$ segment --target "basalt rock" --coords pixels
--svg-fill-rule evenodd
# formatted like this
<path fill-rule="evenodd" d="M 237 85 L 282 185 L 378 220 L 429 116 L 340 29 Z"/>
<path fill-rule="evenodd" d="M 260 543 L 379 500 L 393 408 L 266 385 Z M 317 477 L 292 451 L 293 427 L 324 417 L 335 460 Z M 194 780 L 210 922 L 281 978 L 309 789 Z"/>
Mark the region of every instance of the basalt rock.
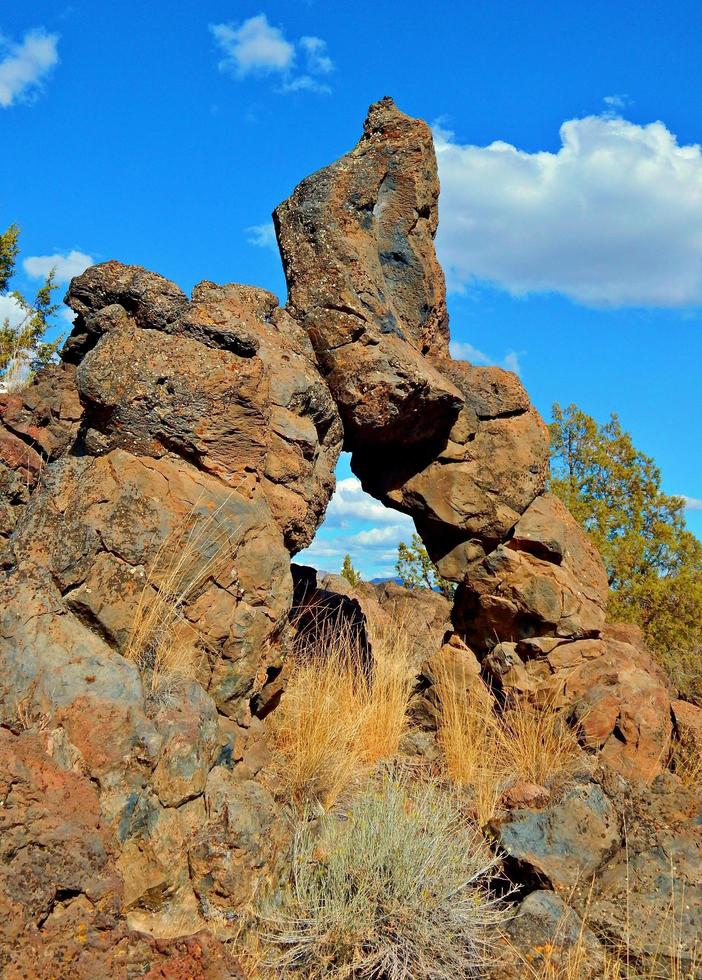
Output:
<path fill-rule="evenodd" d="M 305 334 L 268 292 L 254 288 L 200 283 L 189 301 L 174 284 L 142 269 L 109 262 L 92 268 L 72 282 L 68 297 L 77 315 L 62 365 L 45 371 L 25 392 L 2 398 L 4 463 L 10 486 L 0 596 L 0 723 L 17 732 L 24 727 L 61 731 L 66 759 L 76 761 L 98 802 L 99 824 L 111 843 L 110 871 L 119 885 L 119 914 L 131 927 L 160 936 L 194 934 L 204 927 L 223 929 L 271 864 L 264 849 L 279 838 L 277 807 L 268 799 L 260 835 L 232 844 L 233 820 L 204 819 L 225 782 L 234 780 L 228 768 L 248 757 L 255 772 L 251 704 L 282 660 L 281 637 L 292 601 L 290 555 L 310 542 L 331 495 L 341 438 L 340 418 Z M 231 892 L 223 912 L 212 899 L 193 833 L 206 828 L 208 853 L 219 855 Z M 160 604 L 171 611 L 166 661 L 161 662 L 147 615 Z M 140 647 L 135 638 L 138 623 L 148 623 Z M 256 810 L 250 793 L 238 810 Z M 120 949 L 132 941 L 120 936 Z"/>
<path fill-rule="evenodd" d="M 288 285 L 288 310 L 307 332 L 341 413 L 348 447 L 391 442 L 415 445 L 447 434 L 463 402 L 458 389 L 423 355 L 448 352 L 448 326 L 443 275 L 432 247 L 438 221 L 438 182 L 431 132 L 426 124 L 400 113 L 390 99 L 384 99 L 370 108 L 362 139 L 352 151 L 338 161 L 304 180 L 275 212 L 274 219 Z"/>
<path fill-rule="evenodd" d="M 29 500 L 32 492 L 45 466 L 58 458 L 70 448 L 76 437 L 82 411 L 75 380 L 75 370 L 70 364 L 49 366 L 33 379 L 30 385 L 21 392 L 0 394 L 0 540 L 9 537 L 16 524 L 21 509 Z"/>
<path fill-rule="evenodd" d="M 227 554 L 204 580 L 182 603 L 183 618 L 208 651 L 201 680 L 223 710 L 234 711 L 266 666 L 262 654 L 281 627 L 293 598 L 288 554 L 309 543 L 329 499 L 341 435 L 339 419 L 328 390 L 314 366 L 309 341 L 269 293 L 252 288 L 201 283 L 190 302 L 172 283 L 144 270 L 111 262 L 92 268 L 73 282 L 68 297 L 78 316 L 64 355 L 78 365 L 53 370 L 66 385 L 57 386 L 38 416 L 36 385 L 20 401 L 13 395 L 5 406 L 6 423 L 26 455 L 39 445 L 47 462 L 62 455 L 47 471 L 13 536 L 4 588 L 10 613 L 20 580 L 32 580 L 32 566 L 51 574 L 51 584 L 45 598 L 76 619 L 112 648 L 124 653 L 146 580 L 160 550 L 188 521 L 201 529 L 186 538 L 194 564 L 202 570 L 224 544 Z M 4 638 L 16 649 L 23 645 L 22 623 L 9 626 Z M 39 464 L 33 457 L 30 469 L 17 462 L 14 470 L 35 480 Z M 44 388 L 56 379 L 49 374 L 41 383 Z"/>
<path fill-rule="evenodd" d="M 671 855 L 691 896 L 683 922 L 690 935 L 699 930 L 700 884 L 699 797 L 677 785 L 659 793 L 672 730 L 670 690 L 635 631 L 605 625 L 607 584 L 603 563 L 560 501 L 546 493 L 548 432 L 514 373 L 451 360 L 443 276 L 434 251 L 439 187 L 430 130 L 385 99 L 371 107 L 359 145 L 337 162 L 304 180 L 274 215 L 289 291 L 286 308 L 262 288 L 201 282 L 189 298 L 170 281 L 138 267 L 107 261 L 73 280 L 67 299 L 77 316 L 59 365 L 42 372 L 24 392 L 0 396 L 0 662 L 0 911 L 0 968 L 7 977 L 48 976 L 238 976 L 238 967 L 221 944 L 237 934 L 240 917 L 253 895 L 274 887 L 290 836 L 280 808 L 263 784 L 268 754 L 265 717 L 278 705 L 285 683 L 284 651 L 293 633 L 314 637 L 320 621 L 351 626 L 370 658 L 376 624 L 400 618 L 413 640 L 417 755 L 435 741 L 437 678 L 481 702 L 491 696 L 486 684 L 560 706 L 603 765 L 601 779 L 578 782 L 561 796 L 528 783 L 514 784 L 494 829 L 510 869 L 541 889 L 525 899 L 514 939 L 547 944 L 561 921 L 572 935 L 587 914 L 578 887 L 595 874 L 594 913 L 619 941 L 630 927 L 620 919 L 629 878 L 624 826 L 637 870 L 636 898 L 654 917 L 682 892 L 662 864 Z M 366 490 L 412 518 L 441 574 L 458 584 L 454 605 L 435 593 L 346 582 L 290 566 L 290 557 L 310 543 L 328 505 L 342 441 Z M 174 664 L 161 664 L 155 640 L 135 645 L 135 626 L 161 601 L 175 610 L 169 647 Z M 679 738 L 700 723 L 680 702 L 672 708 Z M 642 918 L 635 923 L 637 949 L 648 956 L 653 936 Z M 545 886 L 574 895 L 572 915 Z"/>
<path fill-rule="evenodd" d="M 505 541 L 467 572 L 456 598 L 456 618 L 460 626 L 478 648 L 485 649 L 497 638 L 514 641 L 534 636 L 550 636 L 575 639 L 597 637 L 604 626 L 608 586 L 602 561 L 592 545 L 558 498 L 550 494 L 536 498 L 517 523 Z"/>
<path fill-rule="evenodd" d="M 520 904 L 510 920 L 495 952 L 495 964 L 489 971 L 490 980 L 528 980 L 541 972 L 558 976 L 577 969 L 578 980 L 600 980 L 605 974 L 605 953 L 601 942 L 556 892 L 538 889 L 529 894 Z"/>
<path fill-rule="evenodd" d="M 366 490 L 389 506 L 411 515 L 441 576 L 460 583 L 468 570 L 504 539 L 544 486 L 548 462 L 548 432 L 515 375 L 498 368 L 480 367 L 445 358 L 435 362 L 460 391 L 465 401 L 455 423 L 442 439 L 426 445 L 422 450 L 408 453 L 401 442 L 373 452 L 365 448 L 354 453 L 353 466 Z"/>

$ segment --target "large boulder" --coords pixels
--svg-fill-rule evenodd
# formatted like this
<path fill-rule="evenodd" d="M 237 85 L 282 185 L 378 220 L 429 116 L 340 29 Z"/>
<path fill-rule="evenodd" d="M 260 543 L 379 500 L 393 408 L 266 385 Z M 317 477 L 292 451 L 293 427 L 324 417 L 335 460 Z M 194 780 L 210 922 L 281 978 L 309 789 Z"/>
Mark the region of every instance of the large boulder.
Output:
<path fill-rule="evenodd" d="M 461 583 L 468 569 L 503 540 L 544 487 L 548 464 L 548 434 L 546 426 L 533 408 L 519 379 L 511 372 L 443 358 L 435 362 L 460 391 L 465 401 L 457 418 L 444 440 L 427 446 L 423 452 L 408 453 L 402 441 L 375 451 L 366 447 L 354 453 L 352 465 L 367 491 L 388 505 L 411 515 L 442 577 Z"/>
<path fill-rule="evenodd" d="M 556 637 L 530 637 L 517 642 L 499 642 L 483 657 L 483 666 L 495 684 L 507 693 L 527 695 L 539 703 L 566 710 L 588 748 L 598 751 L 600 759 L 629 778 L 650 782 L 667 763 L 672 733 L 670 690 L 664 673 L 645 646 L 639 631 L 635 627 L 605 626 L 602 635 L 595 639 L 568 640 Z"/>
<path fill-rule="evenodd" d="M 37 603 L 48 603 L 77 633 L 84 627 L 111 648 L 125 654 L 145 593 L 154 601 L 175 564 L 196 583 L 175 599 L 185 627 L 206 652 L 199 678 L 224 712 L 235 713 L 275 654 L 275 640 L 293 600 L 288 555 L 310 542 L 333 490 L 333 470 L 341 444 L 341 423 L 326 385 L 316 369 L 308 339 L 270 294 L 254 288 L 201 283 L 190 302 L 173 283 L 141 269 L 110 262 L 91 268 L 72 282 L 67 299 L 78 315 L 63 356 L 73 363 L 52 371 L 60 382 L 42 410 L 37 404 L 41 383 L 5 405 L 5 415 L 25 450 L 38 445 L 49 463 L 9 543 L 4 591 L 9 622 L 17 608 L 23 581 L 40 579 L 31 568 L 47 573 L 35 590 Z M 25 624 L 12 622 L 3 635 L 12 658 L 25 646 Z M 30 621 L 27 628 L 35 634 L 40 624 Z M 50 616 L 40 626 L 52 632 Z"/>
<path fill-rule="evenodd" d="M 237 870 L 243 838 L 233 846 L 234 806 L 222 803 L 223 769 L 253 755 L 247 748 L 252 702 L 281 662 L 281 642 L 292 600 L 290 555 L 310 542 L 331 495 L 342 432 L 339 417 L 306 335 L 268 292 L 246 287 L 199 284 L 190 302 L 174 284 L 142 269 L 110 262 L 89 269 L 72 283 L 67 298 L 77 315 L 61 366 L 50 369 L 23 393 L 2 398 L 0 444 L 8 487 L 0 596 L 0 723 L 13 731 L 59 731 L 66 764 L 80 767 L 75 799 L 85 784 L 91 801 L 85 813 L 105 837 L 106 866 L 115 883 L 114 942 L 128 959 L 133 928 L 165 939 L 228 923 L 259 880 L 257 851 L 278 840 L 274 802 L 249 792 L 236 799 L 236 818 L 243 827 L 265 817 L 259 836 L 246 844 L 247 858 Z M 18 919 L 31 931 L 36 903 L 53 887 L 70 910 L 67 928 L 93 898 L 86 884 L 65 880 L 64 867 L 48 862 L 45 881 L 34 883 L 27 863 L 35 852 L 19 844 L 27 874 L 11 878 Z M 223 912 L 212 898 L 206 864 L 223 866 L 215 891 L 232 888 Z M 147 972 L 149 944 L 142 943 L 132 972 Z M 114 975 L 108 960 L 90 960 L 95 975 Z M 93 831 L 85 829 L 84 846 L 97 853 Z M 65 950 L 77 977 L 83 967 Z M 183 969 L 197 974 L 184 950 Z M 87 877 L 92 866 L 88 855 L 82 863 Z"/>
<path fill-rule="evenodd" d="M 516 863 L 521 876 L 552 888 L 567 897 L 574 891 L 585 890 L 604 861 L 618 850 L 620 843 L 620 827 L 616 810 L 598 784 L 588 782 L 576 784 L 566 791 L 561 799 L 542 810 L 513 810 L 506 816 L 494 822 L 493 829 L 499 846 L 509 861 Z"/>
<path fill-rule="evenodd" d="M 630 782 L 611 772 L 603 787 L 620 814 L 625 833 L 621 849 L 602 866 L 589 893 L 576 896 L 574 903 L 580 912 L 586 912 L 591 926 L 616 948 L 626 949 L 630 961 L 640 968 L 641 975 L 666 977 L 699 976 L 702 927 L 702 798 L 699 787 L 685 789 L 669 772 L 658 776 L 650 786 Z"/>
<path fill-rule="evenodd" d="M 536 498 L 517 523 L 507 539 L 481 561 L 470 567 L 456 596 L 455 616 L 458 625 L 479 650 L 491 646 L 495 639 L 513 641 L 538 636 L 577 638 L 597 637 L 604 627 L 607 601 L 608 585 L 603 563 L 590 541 L 559 499 L 549 494 Z"/>
<path fill-rule="evenodd" d="M 458 389 L 423 355 L 448 353 L 448 332 L 444 280 L 432 245 L 438 222 L 438 180 L 430 127 L 399 112 L 390 98 L 371 105 L 361 140 L 352 151 L 333 164 L 305 179 L 273 214 L 288 286 L 290 314 L 306 329 L 343 418 L 347 447 L 394 442 L 419 443 L 447 434 L 463 402 Z"/>

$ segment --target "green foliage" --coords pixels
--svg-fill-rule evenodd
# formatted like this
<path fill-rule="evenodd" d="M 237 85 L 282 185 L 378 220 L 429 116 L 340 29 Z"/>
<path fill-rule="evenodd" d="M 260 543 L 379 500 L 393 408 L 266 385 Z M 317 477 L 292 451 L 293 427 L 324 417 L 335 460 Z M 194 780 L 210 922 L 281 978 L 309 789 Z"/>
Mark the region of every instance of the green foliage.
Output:
<path fill-rule="evenodd" d="M 0 237 L 0 294 L 9 294 L 22 312 L 22 320 L 12 327 L 8 316 L 0 325 L 0 384 L 7 388 L 28 380 L 31 375 L 52 360 L 60 344 L 62 336 L 51 342 L 45 342 L 44 337 L 60 305 L 52 302 L 53 294 L 57 288 L 52 270 L 32 301 L 28 300 L 18 291 L 9 289 L 10 281 L 14 273 L 16 260 L 19 253 L 19 228 L 12 224 Z"/>
<path fill-rule="evenodd" d="M 411 589 L 422 588 L 436 589 L 447 598 L 451 599 L 455 591 L 455 584 L 441 577 L 426 550 L 419 535 L 415 533 L 412 537 L 410 546 L 401 541 L 398 547 L 398 558 L 396 564 L 396 572 L 404 586 Z"/>
<path fill-rule="evenodd" d="M 350 555 L 346 554 L 343 561 L 342 569 L 340 574 L 353 586 L 358 585 L 362 580 L 360 573 L 353 567 Z"/>
<path fill-rule="evenodd" d="M 291 883 L 277 908 L 273 907 L 267 916 L 267 940 L 274 950 L 270 960 L 276 976 L 320 980 L 324 978 L 365 978 L 445 980 L 476 975 L 490 958 L 490 945 L 504 914 L 487 889 L 496 864 L 477 829 L 463 817 L 456 799 L 435 783 L 416 784 L 394 774 L 356 796 L 344 818 L 330 812 L 318 821 L 303 820 L 295 834 Z"/>
<path fill-rule="evenodd" d="M 662 493 L 660 471 L 652 459 L 635 448 L 629 434 L 623 431 L 616 414 L 603 426 L 573 405 L 563 408 L 554 404 L 551 431 L 551 490 L 560 497 L 591 537 L 605 561 L 610 586 L 609 617 L 611 621 L 621 620 L 640 624 L 649 645 L 669 671 L 684 696 L 702 700 L 702 543 L 685 528 L 683 499 Z"/>

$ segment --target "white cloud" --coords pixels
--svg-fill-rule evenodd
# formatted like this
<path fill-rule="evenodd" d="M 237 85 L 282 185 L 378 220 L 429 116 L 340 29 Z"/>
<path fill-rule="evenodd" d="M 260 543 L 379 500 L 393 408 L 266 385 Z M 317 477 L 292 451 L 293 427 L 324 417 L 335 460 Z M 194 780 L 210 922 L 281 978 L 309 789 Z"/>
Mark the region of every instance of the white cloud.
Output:
<path fill-rule="evenodd" d="M 250 226 L 245 229 L 248 243 L 257 247 L 272 249 L 277 255 L 277 241 L 274 226 L 272 222 L 267 222 L 261 224 Z"/>
<path fill-rule="evenodd" d="M 521 375 L 521 367 L 518 353 L 513 350 L 508 351 L 501 361 L 492 358 L 469 343 L 452 340 L 449 345 L 452 357 L 461 360 L 465 360 L 475 364 L 489 366 L 495 365 Z"/>
<path fill-rule="evenodd" d="M 699 145 L 681 145 L 661 121 L 642 126 L 608 114 L 568 120 L 560 127 L 561 147 L 556 153 L 544 151 L 529 153 L 501 140 L 484 147 L 458 144 L 453 134 L 438 126 L 434 129 L 442 191 L 438 247 L 451 289 L 459 292 L 479 282 L 494 284 L 516 295 L 556 291 L 580 303 L 602 307 L 640 306 L 681 307 L 702 303 L 702 155 Z"/>
<path fill-rule="evenodd" d="M 416 529 L 411 518 L 386 507 L 363 491 L 359 480 L 353 476 L 339 480 L 327 512 L 325 521 L 311 545 L 295 558 L 298 562 L 311 564 L 320 569 L 331 571 L 340 569 L 344 556 L 349 553 L 355 567 L 360 569 L 365 578 L 394 576 L 398 544 L 402 541 L 409 542 Z"/>
<path fill-rule="evenodd" d="M 685 503 L 685 509 L 693 511 L 702 511 L 702 499 L 696 498 L 680 494 L 682 495 L 678 495 Z"/>
<path fill-rule="evenodd" d="M 333 71 L 334 65 L 327 52 L 327 45 L 323 39 L 313 36 L 304 36 L 296 43 L 287 39 L 282 28 L 271 25 L 266 15 L 261 13 L 244 21 L 238 25 L 230 23 L 210 24 L 209 28 L 218 47 L 224 56 L 218 64 L 219 70 L 231 72 L 240 79 L 250 75 L 277 75 L 280 80 L 279 93 L 306 91 L 328 94 L 331 90 L 328 84 L 320 80 L 320 76 L 326 76 Z M 297 75 L 293 72 L 299 59 L 303 61 L 305 68 L 302 74 Z"/>
<path fill-rule="evenodd" d="M 245 20 L 238 28 L 231 24 L 210 24 L 210 30 L 224 56 L 219 65 L 220 70 L 233 70 L 237 76 L 242 77 L 252 73 L 265 74 L 284 71 L 292 65 L 295 55 L 294 45 L 286 40 L 281 29 L 270 25 L 264 13 Z"/>
<path fill-rule="evenodd" d="M 369 548 L 374 549 L 381 548 L 385 551 L 390 544 L 397 544 L 405 532 L 404 528 L 398 525 L 393 525 L 381 528 L 376 527 L 361 531 L 351 536 L 348 540 L 350 545 L 365 549 Z"/>
<path fill-rule="evenodd" d="M 353 563 L 367 577 L 385 577 L 394 575 L 399 541 L 409 542 L 414 529 L 414 524 L 401 521 L 393 525 L 367 528 L 353 534 L 326 536 L 322 528 L 310 546 L 296 556 L 296 562 L 303 564 L 310 564 L 320 569 L 331 571 L 340 569 L 345 555 L 349 554 Z"/>
<path fill-rule="evenodd" d="M 36 29 L 28 32 L 20 43 L 11 43 L 0 35 L 0 55 L 5 55 L 0 62 L 0 107 L 9 108 L 17 101 L 30 99 L 40 88 L 43 80 L 59 60 L 57 51 L 58 35 L 46 33 L 43 29 Z"/>
<path fill-rule="evenodd" d="M 309 75 L 301 75 L 283 83 L 280 92 L 287 93 L 301 91 L 311 91 L 323 94 L 331 94 L 331 88 L 328 84 L 320 82 Z"/>
<path fill-rule="evenodd" d="M 19 303 L 11 295 L 0 295 L 0 324 L 4 324 L 5 320 L 9 320 L 10 327 L 15 327 L 23 320 L 26 315 Z"/>
<path fill-rule="evenodd" d="M 23 267 L 25 272 L 30 278 L 41 279 L 45 278 L 53 268 L 55 272 L 55 281 L 60 284 L 66 284 L 74 277 L 80 274 L 95 262 L 91 256 L 76 250 L 73 250 L 66 254 L 57 253 L 49 256 L 37 256 L 29 257 L 23 260 Z"/>
<path fill-rule="evenodd" d="M 313 74 L 328 74 L 332 72 L 334 68 L 333 63 L 327 52 L 327 46 L 325 41 L 319 37 L 307 36 L 300 39 L 299 45 L 306 57 L 307 70 Z"/>
<path fill-rule="evenodd" d="M 384 524 L 388 523 L 403 526 L 410 535 L 414 529 L 413 523 L 409 517 L 386 507 L 363 491 L 359 480 L 353 476 L 338 481 L 327 511 L 325 523 L 329 526 L 338 526 L 346 524 L 352 519 Z"/>
<path fill-rule="evenodd" d="M 612 110 L 621 110 L 628 107 L 633 104 L 631 99 L 625 92 L 620 94 L 613 94 L 604 97 L 603 102 Z"/>

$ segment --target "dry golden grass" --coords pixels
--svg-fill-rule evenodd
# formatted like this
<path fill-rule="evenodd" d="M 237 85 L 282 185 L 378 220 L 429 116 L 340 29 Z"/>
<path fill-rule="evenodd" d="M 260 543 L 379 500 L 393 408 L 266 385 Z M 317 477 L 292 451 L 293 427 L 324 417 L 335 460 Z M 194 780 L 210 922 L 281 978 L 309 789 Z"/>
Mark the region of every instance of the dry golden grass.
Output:
<path fill-rule="evenodd" d="M 536 706 L 523 697 L 513 701 L 500 716 L 498 727 L 498 754 L 501 766 L 507 774 L 516 774 L 520 778 L 538 785 L 558 788 L 583 768 L 583 754 L 578 742 L 577 733 L 568 725 L 564 713 L 551 702 Z"/>
<path fill-rule="evenodd" d="M 442 662 L 436 669 L 435 683 L 439 706 L 437 737 L 448 775 L 456 784 L 472 787 L 477 822 L 484 827 L 494 814 L 505 785 L 505 775 L 499 763 L 499 732 L 490 694 L 476 685 L 468 690 L 457 681 L 452 672 Z"/>
<path fill-rule="evenodd" d="M 390 758 L 397 753 L 402 738 L 407 730 L 409 704 L 414 680 L 411 665 L 411 639 L 407 629 L 401 619 L 391 617 L 374 625 L 373 632 L 372 661 L 370 671 L 364 671 L 360 679 L 360 692 L 364 705 L 361 728 L 359 735 L 362 758 L 365 763 L 372 764 L 381 759 Z"/>
<path fill-rule="evenodd" d="M 457 683 L 448 669 L 438 666 L 436 688 L 439 705 L 437 734 L 447 773 L 453 781 L 472 788 L 478 821 L 483 827 L 494 814 L 504 791 L 511 782 L 522 780 L 542 786 L 561 788 L 582 766 L 583 756 L 575 733 L 567 724 L 562 714 L 554 705 L 534 706 L 525 698 L 514 699 L 501 713 L 495 711 L 492 699 L 486 690 L 474 685 L 468 689 Z"/>
<path fill-rule="evenodd" d="M 164 539 L 151 565 L 139 601 L 124 656 L 135 662 L 141 671 L 148 676 L 151 696 L 166 690 L 181 677 L 195 677 L 202 662 L 205 641 L 184 615 L 185 608 L 210 579 L 214 578 L 231 558 L 231 534 L 220 518 L 225 502 L 210 513 L 203 514 L 198 508 L 199 500 L 189 513 Z"/>
<path fill-rule="evenodd" d="M 307 646 L 295 656 L 286 690 L 279 707 L 271 718 L 271 738 L 276 751 L 278 776 L 289 796 L 298 804 L 314 798 L 326 809 L 335 802 L 363 771 L 376 762 L 396 754 L 408 722 L 408 707 L 412 683 L 412 674 L 409 663 L 410 643 L 400 624 L 392 621 L 378 626 L 375 630 L 371 663 L 364 663 L 357 635 L 352 629 L 338 626 L 316 630 L 314 647 Z"/>
<path fill-rule="evenodd" d="M 683 733 L 673 744 L 669 764 L 670 769 L 680 778 L 683 784 L 691 788 L 702 787 L 702 753 L 700 743 L 693 735 Z"/>

